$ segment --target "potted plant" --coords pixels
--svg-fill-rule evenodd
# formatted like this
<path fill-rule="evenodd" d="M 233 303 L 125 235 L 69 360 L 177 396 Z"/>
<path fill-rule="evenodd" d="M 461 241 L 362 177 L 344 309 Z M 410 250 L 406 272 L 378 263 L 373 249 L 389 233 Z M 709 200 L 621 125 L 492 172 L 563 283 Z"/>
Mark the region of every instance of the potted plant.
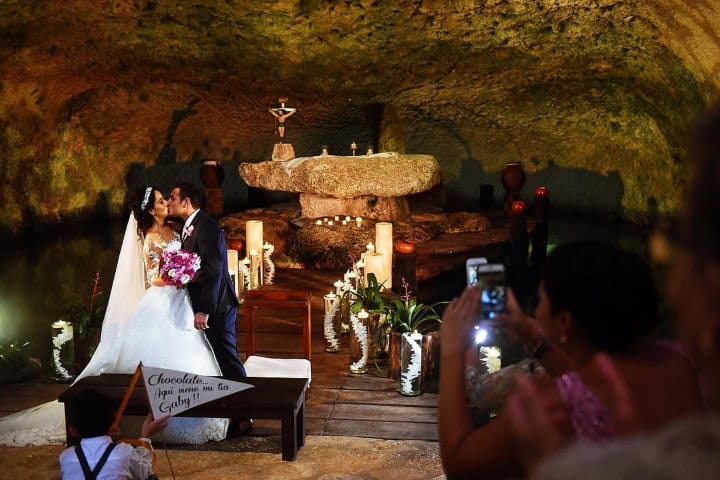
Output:
<path fill-rule="evenodd" d="M 41 363 L 38 358 L 31 356 L 28 347 L 30 343 L 11 342 L 7 343 L 0 343 L 0 384 L 4 384 L 16 382 L 31 378 L 35 378 L 41 376 Z"/>
<path fill-rule="evenodd" d="M 394 300 L 386 304 L 385 310 L 390 339 L 389 344 L 389 358 L 388 373 L 391 379 L 398 379 L 400 375 L 400 347 L 402 334 L 418 332 L 424 336 L 437 330 L 441 322 L 441 318 L 436 309 L 439 305 L 449 303 L 445 301 L 437 302 L 431 305 L 425 305 L 418 302 L 416 297 L 411 297 L 407 282 L 403 279 L 402 283 L 405 293 L 399 300 Z M 423 369 L 424 375 L 427 371 L 428 362 L 424 362 Z M 427 357 L 427 352 L 423 352 L 423 356 Z"/>
<path fill-rule="evenodd" d="M 368 339 L 369 357 L 377 358 L 379 352 L 385 352 L 385 334 L 382 319 L 386 311 L 386 302 L 382 291 L 383 283 L 378 283 L 375 273 L 368 273 L 367 282 L 361 282 L 355 290 L 349 290 L 344 293 L 341 299 L 341 314 L 345 320 L 352 314 L 356 315 L 363 309 L 369 314 L 368 321 Z M 353 334 L 350 343 L 351 360 L 359 356 L 361 346 Z M 342 307 L 347 301 L 348 307 Z"/>
<path fill-rule="evenodd" d="M 82 368 L 86 365 L 93 353 L 99 341 L 100 332 L 105 312 L 106 306 L 103 302 L 99 302 L 98 298 L 102 293 L 100 286 L 100 275 L 97 271 L 92 283 L 92 288 L 87 306 L 75 304 L 68 307 L 66 313 L 68 321 L 74 324 L 77 334 L 75 337 L 75 347 L 76 359 L 79 364 L 78 366 Z"/>

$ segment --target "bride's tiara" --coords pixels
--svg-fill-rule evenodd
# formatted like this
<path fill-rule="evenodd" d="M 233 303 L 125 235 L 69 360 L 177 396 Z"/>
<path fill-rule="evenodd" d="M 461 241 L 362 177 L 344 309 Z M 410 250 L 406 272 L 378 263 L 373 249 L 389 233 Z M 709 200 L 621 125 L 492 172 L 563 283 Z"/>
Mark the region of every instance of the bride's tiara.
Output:
<path fill-rule="evenodd" d="M 149 202 L 151 193 L 153 192 L 153 188 L 151 187 L 147 187 L 144 194 L 144 197 L 141 203 L 141 210 L 145 210 Z"/>

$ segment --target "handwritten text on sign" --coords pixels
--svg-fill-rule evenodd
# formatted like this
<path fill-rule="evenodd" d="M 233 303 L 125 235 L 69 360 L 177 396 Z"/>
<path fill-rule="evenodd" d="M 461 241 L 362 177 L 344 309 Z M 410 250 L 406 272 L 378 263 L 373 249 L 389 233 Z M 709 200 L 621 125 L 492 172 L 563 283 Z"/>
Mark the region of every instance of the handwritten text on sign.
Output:
<path fill-rule="evenodd" d="M 205 376 L 178 371 L 146 366 L 142 365 L 142 372 L 151 407 L 155 418 L 167 415 L 175 415 L 198 405 L 254 387 L 249 384 L 209 376 Z"/>

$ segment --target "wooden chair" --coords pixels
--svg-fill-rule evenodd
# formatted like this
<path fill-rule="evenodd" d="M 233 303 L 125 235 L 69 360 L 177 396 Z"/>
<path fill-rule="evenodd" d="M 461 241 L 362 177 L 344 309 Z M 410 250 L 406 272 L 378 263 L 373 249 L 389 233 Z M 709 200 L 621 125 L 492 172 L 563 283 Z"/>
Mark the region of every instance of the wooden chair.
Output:
<path fill-rule="evenodd" d="M 245 340 L 247 357 L 254 355 L 256 351 L 254 309 L 259 308 L 294 309 L 302 313 L 303 350 L 305 359 L 311 360 L 311 292 L 263 287 L 259 289 L 247 291 L 243 301 L 245 320 Z"/>

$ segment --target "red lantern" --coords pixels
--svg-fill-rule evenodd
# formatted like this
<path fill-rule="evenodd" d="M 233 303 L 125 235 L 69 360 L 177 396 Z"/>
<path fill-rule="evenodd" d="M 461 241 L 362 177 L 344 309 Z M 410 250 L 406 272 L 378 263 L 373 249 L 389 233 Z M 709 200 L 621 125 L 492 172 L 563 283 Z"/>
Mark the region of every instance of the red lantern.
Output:
<path fill-rule="evenodd" d="M 538 186 L 535 190 L 535 197 L 547 197 L 549 194 L 548 188 L 545 186 Z"/>
<path fill-rule="evenodd" d="M 415 249 L 415 245 L 411 243 L 404 241 L 399 241 L 395 243 L 395 248 L 398 253 L 407 254 L 413 253 Z"/>
<path fill-rule="evenodd" d="M 522 213 L 526 211 L 527 205 L 524 201 L 513 201 L 511 205 L 511 212 L 517 214 Z"/>

